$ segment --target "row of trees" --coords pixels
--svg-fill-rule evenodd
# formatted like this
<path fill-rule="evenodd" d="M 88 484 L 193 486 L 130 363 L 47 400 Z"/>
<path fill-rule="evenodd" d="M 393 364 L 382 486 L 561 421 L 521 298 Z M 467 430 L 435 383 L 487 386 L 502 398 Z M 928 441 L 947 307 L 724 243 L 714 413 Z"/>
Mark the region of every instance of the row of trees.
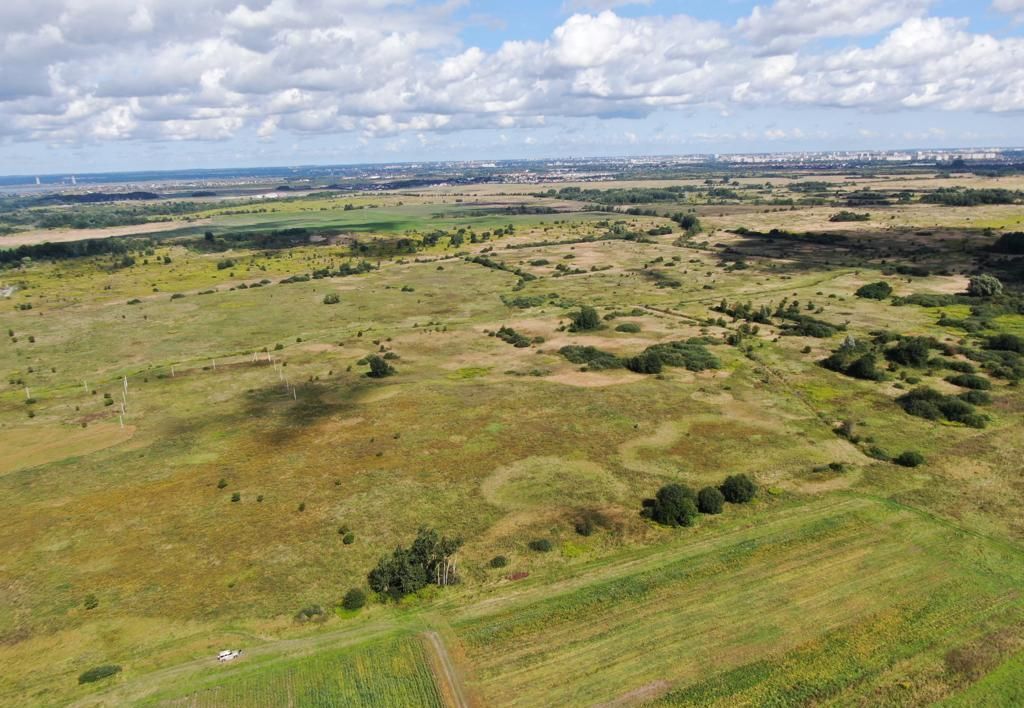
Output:
<path fill-rule="evenodd" d="M 750 502 L 756 494 L 757 486 L 747 474 L 738 474 L 727 477 L 719 487 L 709 486 L 696 492 L 687 485 L 673 483 L 666 485 L 659 489 L 654 499 L 644 500 L 644 512 L 649 518 L 661 524 L 674 527 L 685 526 L 692 526 L 699 514 L 718 514 L 722 512 L 725 502 L 740 504 Z"/>

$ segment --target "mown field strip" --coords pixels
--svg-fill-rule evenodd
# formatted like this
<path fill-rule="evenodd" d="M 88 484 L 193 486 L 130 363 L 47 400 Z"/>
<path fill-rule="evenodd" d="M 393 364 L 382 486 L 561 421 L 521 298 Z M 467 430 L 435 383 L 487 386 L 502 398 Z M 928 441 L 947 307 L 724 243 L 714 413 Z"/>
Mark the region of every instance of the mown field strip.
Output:
<path fill-rule="evenodd" d="M 969 558 L 956 556 L 943 565 L 935 560 L 946 552 L 951 530 L 909 513 L 871 502 L 833 510 L 831 519 L 811 516 L 761 529 L 761 537 L 724 540 L 689 557 L 663 561 L 660 568 L 641 570 L 552 596 L 535 604 L 464 621 L 456 626 L 480 692 L 492 705 L 579 705 L 609 699 L 659 680 L 682 685 L 768 657 L 782 655 L 826 635 L 860 623 L 870 626 L 870 617 L 893 612 L 897 618 L 921 610 L 921 620 L 933 624 L 931 636 L 942 637 L 948 627 L 966 626 L 998 604 L 1002 593 L 1013 584 L 1009 578 L 978 577 L 976 582 L 960 581 L 961 574 L 973 580 Z M 927 611 L 934 598 L 950 598 L 947 602 Z M 899 642 L 886 641 L 890 651 L 899 654 Z"/>
<path fill-rule="evenodd" d="M 520 605 L 530 605 L 538 600 L 592 585 L 598 581 L 623 577 L 660 567 L 673 562 L 695 557 L 721 547 L 737 544 L 749 539 L 762 538 L 776 531 L 784 531 L 795 524 L 828 518 L 845 510 L 869 507 L 878 502 L 851 496 L 843 498 L 824 498 L 776 511 L 752 524 L 726 530 L 686 543 L 676 538 L 665 544 L 636 549 L 613 555 L 574 569 L 571 575 L 563 573 L 555 577 L 539 574 L 519 582 L 499 595 L 462 606 L 454 606 L 445 609 L 452 613 L 452 623 L 460 623 L 499 612 Z"/>
<path fill-rule="evenodd" d="M 413 636 L 340 651 L 330 651 L 289 663 L 246 673 L 212 688 L 202 690 L 185 698 L 169 701 L 165 705 L 211 708 L 241 706 L 435 706 L 439 708 L 444 704 L 427 661 L 423 644 Z"/>

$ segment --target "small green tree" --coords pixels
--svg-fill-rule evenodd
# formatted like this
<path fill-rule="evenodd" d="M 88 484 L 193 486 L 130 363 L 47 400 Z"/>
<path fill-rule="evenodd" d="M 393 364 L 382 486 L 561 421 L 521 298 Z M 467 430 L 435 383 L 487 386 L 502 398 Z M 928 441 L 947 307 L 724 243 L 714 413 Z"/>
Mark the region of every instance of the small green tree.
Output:
<path fill-rule="evenodd" d="M 336 293 L 327 293 L 323 299 L 323 303 L 328 305 L 333 304 L 338 304 L 340 301 L 340 296 Z"/>
<path fill-rule="evenodd" d="M 856 296 L 867 299 L 883 300 L 892 294 L 892 287 L 884 281 L 880 281 L 862 286 L 855 292 Z"/>
<path fill-rule="evenodd" d="M 725 500 L 723 494 L 715 487 L 709 486 L 700 490 L 697 497 L 697 502 L 698 510 L 704 514 L 719 514 L 722 512 Z"/>
<path fill-rule="evenodd" d="M 907 451 L 902 453 L 897 457 L 893 461 L 898 465 L 911 468 L 918 467 L 925 462 L 923 455 L 915 451 Z"/>
<path fill-rule="evenodd" d="M 749 502 L 754 498 L 757 488 L 756 484 L 745 474 L 738 474 L 727 477 L 719 489 L 726 501 L 736 504 Z"/>
<path fill-rule="evenodd" d="M 661 524 L 671 526 L 692 526 L 698 514 L 695 494 L 691 488 L 680 484 L 668 484 L 658 490 L 650 512 L 652 519 Z"/>
<path fill-rule="evenodd" d="M 384 378 L 395 374 L 396 370 L 383 358 L 375 354 L 366 357 L 366 361 L 370 368 L 370 370 L 367 375 L 372 378 Z"/>
<path fill-rule="evenodd" d="M 982 274 L 970 278 L 967 293 L 968 295 L 976 297 L 991 297 L 1003 294 L 1003 285 L 999 279 L 994 276 L 987 274 Z"/>

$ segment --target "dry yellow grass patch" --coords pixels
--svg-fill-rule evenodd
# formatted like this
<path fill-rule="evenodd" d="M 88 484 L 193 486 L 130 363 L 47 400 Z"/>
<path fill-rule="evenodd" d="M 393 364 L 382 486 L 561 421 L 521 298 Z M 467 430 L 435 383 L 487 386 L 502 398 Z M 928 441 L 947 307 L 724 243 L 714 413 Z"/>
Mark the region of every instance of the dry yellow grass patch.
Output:
<path fill-rule="evenodd" d="M 130 439 L 135 431 L 135 427 L 127 425 L 123 428 L 113 423 L 95 423 L 85 428 L 58 426 L 43 427 L 39 426 L 23 426 L 0 430 L 0 447 L 5 453 L 0 459 L 0 474 L 83 455 L 107 448 Z"/>

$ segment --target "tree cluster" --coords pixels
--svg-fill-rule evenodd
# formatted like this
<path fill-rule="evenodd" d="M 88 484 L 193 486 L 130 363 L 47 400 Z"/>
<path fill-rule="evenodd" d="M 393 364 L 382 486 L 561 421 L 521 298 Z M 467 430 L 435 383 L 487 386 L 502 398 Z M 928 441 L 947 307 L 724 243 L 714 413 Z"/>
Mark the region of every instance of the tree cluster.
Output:
<path fill-rule="evenodd" d="M 398 545 L 391 555 L 381 558 L 377 566 L 368 575 L 369 586 L 373 591 L 397 599 L 416 592 L 430 584 L 442 586 L 458 583 L 455 555 L 462 544 L 461 539 L 449 538 L 441 535 L 435 530 L 421 527 L 409 549 Z"/>
<path fill-rule="evenodd" d="M 744 474 L 728 476 L 719 487 L 708 486 L 697 492 L 686 485 L 673 483 L 664 486 L 658 490 L 654 499 L 645 500 L 645 515 L 663 525 L 675 527 L 693 526 L 699 514 L 718 514 L 722 512 L 725 502 L 736 504 L 747 503 L 753 499 L 757 490 L 757 486 L 750 477 Z"/>

